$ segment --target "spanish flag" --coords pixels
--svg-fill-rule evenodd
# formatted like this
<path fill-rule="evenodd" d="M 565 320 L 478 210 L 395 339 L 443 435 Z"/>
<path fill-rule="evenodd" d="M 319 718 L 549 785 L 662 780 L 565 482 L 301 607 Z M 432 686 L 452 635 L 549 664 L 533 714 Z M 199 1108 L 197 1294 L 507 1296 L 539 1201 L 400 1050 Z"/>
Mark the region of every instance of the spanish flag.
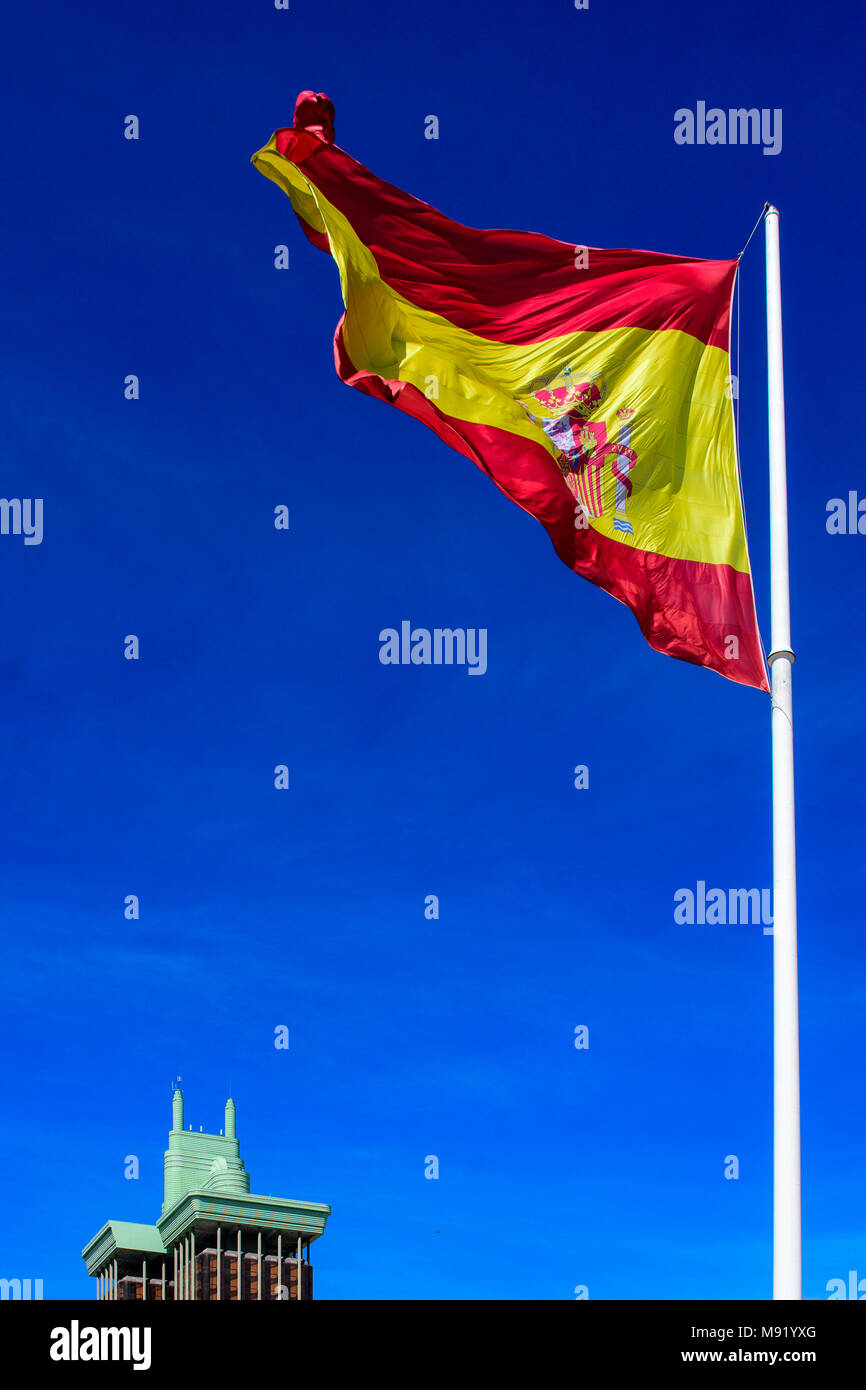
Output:
<path fill-rule="evenodd" d="M 651 647 L 765 691 L 769 688 L 757 624 L 741 497 L 729 373 L 730 309 L 738 263 L 563 243 L 535 233 L 467 228 L 374 175 L 334 144 L 333 105 L 325 95 L 306 91 L 298 97 L 293 128 L 279 129 L 252 161 L 287 194 L 308 238 L 338 263 L 345 309 L 335 334 L 335 363 L 341 380 L 416 417 L 487 473 L 501 491 L 542 523 L 565 564 L 630 607 Z"/>

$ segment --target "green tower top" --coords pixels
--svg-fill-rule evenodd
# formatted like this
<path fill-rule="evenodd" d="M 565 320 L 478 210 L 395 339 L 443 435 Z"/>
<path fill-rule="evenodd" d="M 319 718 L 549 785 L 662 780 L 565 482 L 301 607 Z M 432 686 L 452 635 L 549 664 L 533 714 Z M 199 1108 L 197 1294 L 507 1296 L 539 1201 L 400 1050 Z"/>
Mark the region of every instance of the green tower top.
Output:
<path fill-rule="evenodd" d="M 179 1077 L 172 1093 L 172 1119 L 164 1161 L 164 1196 L 161 1215 L 154 1226 L 108 1220 L 81 1251 L 90 1274 L 113 1280 L 116 1298 L 118 1281 L 141 1280 L 141 1290 L 155 1267 L 163 1299 L 169 1287 L 174 1299 L 212 1295 L 192 1292 L 178 1271 L 191 1256 L 187 1236 L 192 1238 L 192 1262 L 210 1257 L 209 1244 L 218 1243 L 229 1228 L 237 1258 L 262 1258 L 262 1242 L 277 1243 L 286 1240 L 285 1257 L 302 1263 L 301 1248 L 323 1235 L 331 1208 L 322 1204 L 250 1193 L 250 1179 L 239 1153 L 235 1102 L 230 1096 L 225 1103 L 225 1131 L 218 1134 L 184 1128 L 184 1099 Z M 312 1297 L 311 1291 L 297 1296 Z"/>
<path fill-rule="evenodd" d="M 233 1099 L 228 1098 L 225 1108 L 225 1132 L 218 1135 L 184 1129 L 184 1101 L 180 1086 L 175 1089 L 172 1104 L 172 1128 L 169 1134 L 168 1148 L 164 1154 L 164 1187 L 163 1214 L 190 1191 L 211 1191 L 223 1194 L 246 1194 L 250 1192 L 250 1178 L 240 1157 L 236 1128 L 236 1108 Z"/>

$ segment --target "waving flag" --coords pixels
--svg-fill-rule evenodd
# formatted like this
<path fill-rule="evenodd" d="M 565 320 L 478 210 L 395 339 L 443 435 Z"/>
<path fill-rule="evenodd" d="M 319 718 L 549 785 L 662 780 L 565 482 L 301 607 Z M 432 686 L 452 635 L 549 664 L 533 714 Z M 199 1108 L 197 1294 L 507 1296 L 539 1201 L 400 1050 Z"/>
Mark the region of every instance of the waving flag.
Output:
<path fill-rule="evenodd" d="M 345 382 L 416 417 L 487 473 L 503 493 L 544 524 L 560 557 L 568 566 L 630 607 L 651 647 L 765 691 L 769 689 L 758 631 L 743 516 L 729 377 L 730 306 L 738 262 L 695 259 L 642 251 L 574 246 L 533 233 L 467 228 L 377 177 L 334 144 L 333 106 L 326 96 L 305 91 L 297 100 L 293 129 L 279 129 L 252 162 L 286 192 L 309 240 L 331 254 L 339 267 L 345 311 L 334 336 L 337 372 Z"/>

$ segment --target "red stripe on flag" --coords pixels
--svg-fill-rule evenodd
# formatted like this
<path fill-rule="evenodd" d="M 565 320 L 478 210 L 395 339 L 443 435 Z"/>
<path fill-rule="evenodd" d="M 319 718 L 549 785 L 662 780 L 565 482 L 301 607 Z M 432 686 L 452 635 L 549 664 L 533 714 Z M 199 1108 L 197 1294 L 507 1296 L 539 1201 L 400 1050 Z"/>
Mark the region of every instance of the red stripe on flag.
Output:
<path fill-rule="evenodd" d="M 728 349 L 730 298 L 737 262 L 686 258 L 640 250 L 588 248 L 588 267 L 575 268 L 576 246 L 535 233 L 507 230 L 479 230 L 456 223 L 431 206 L 380 179 L 342 150 L 305 130 L 282 129 L 276 133 L 276 150 L 295 165 L 347 219 L 375 257 L 383 280 L 412 303 L 478 335 L 505 343 L 526 344 L 573 332 L 629 327 L 682 330 L 706 343 Z M 321 246 L 320 233 L 309 238 Z"/>

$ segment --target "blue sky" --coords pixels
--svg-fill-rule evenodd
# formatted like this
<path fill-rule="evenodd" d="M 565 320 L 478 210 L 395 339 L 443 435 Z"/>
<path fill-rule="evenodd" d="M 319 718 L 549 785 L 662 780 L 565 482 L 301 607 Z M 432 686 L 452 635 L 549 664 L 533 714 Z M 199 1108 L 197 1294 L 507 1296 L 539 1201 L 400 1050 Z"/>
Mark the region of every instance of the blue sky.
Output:
<path fill-rule="evenodd" d="M 332 332 L 342 307 L 334 265 L 304 240 L 288 202 L 248 162 L 309 86 L 336 102 L 338 142 L 379 174 L 469 225 L 528 227 L 572 242 L 727 258 L 739 252 L 766 198 L 781 207 L 797 738 L 805 1296 L 823 1298 L 827 1280 L 866 1269 L 862 1079 L 862 589 L 866 538 L 826 534 L 826 502 L 864 485 L 856 449 L 839 447 L 863 385 L 857 300 L 863 193 L 850 161 L 863 136 L 849 87 L 860 10 L 733 3 L 722 10 L 615 3 L 421 7 L 292 1 L 291 10 L 223 3 L 75 8 L 50 2 L 7 19 L 4 184 L 9 193 L 2 495 L 44 498 L 43 544 L 0 536 L 3 595 L 2 996 L 6 1138 L 0 1274 L 44 1278 L 46 1297 L 92 1297 L 79 1249 L 107 1218 L 152 1222 L 159 1210 L 172 1077 L 183 1073 L 188 1122 L 218 1129 L 230 1073 L 252 1190 L 331 1203 L 334 1215 L 315 1255 L 319 1298 L 570 1298 L 584 1284 L 593 1298 L 768 1298 L 771 1290 L 771 940 L 756 926 L 678 926 L 672 916 L 678 887 L 770 885 L 769 706 L 765 696 L 650 651 L 627 610 L 565 569 L 541 527 L 419 424 L 341 385 L 332 368 Z M 762 236 L 754 238 L 742 270 L 741 461 L 759 616 L 766 641 L 769 613 Z M 488 671 L 381 666 L 377 634 L 401 622 L 488 629 Z M 676 146 L 673 111 L 697 104 L 783 109 L 783 150 Z M 140 375 L 141 400 L 123 400 L 126 373 Z M 273 530 L 273 507 L 290 506 L 290 531 Z M 127 633 L 140 636 L 141 660 L 122 659 Z M 292 268 L 274 270 L 273 246 L 286 242 Z M 140 895 L 140 921 L 122 917 L 128 893 Z M 425 895 L 440 896 L 440 920 L 424 920 Z M 140 116 L 141 139 L 123 140 L 128 113 Z M 122 1177 L 128 1153 L 141 1157 L 139 1181 Z M 290 1051 L 273 1049 L 276 1025 L 290 1027 Z M 273 789 L 278 763 L 290 766 L 290 790 Z M 590 767 L 589 790 L 572 787 L 577 763 Z M 440 140 L 423 139 L 429 113 L 440 117 Z M 589 1027 L 589 1050 L 573 1048 L 575 1026 Z M 723 1179 L 728 1154 L 740 1158 L 739 1180 Z M 423 1177 L 428 1154 L 439 1156 L 439 1180 Z"/>

